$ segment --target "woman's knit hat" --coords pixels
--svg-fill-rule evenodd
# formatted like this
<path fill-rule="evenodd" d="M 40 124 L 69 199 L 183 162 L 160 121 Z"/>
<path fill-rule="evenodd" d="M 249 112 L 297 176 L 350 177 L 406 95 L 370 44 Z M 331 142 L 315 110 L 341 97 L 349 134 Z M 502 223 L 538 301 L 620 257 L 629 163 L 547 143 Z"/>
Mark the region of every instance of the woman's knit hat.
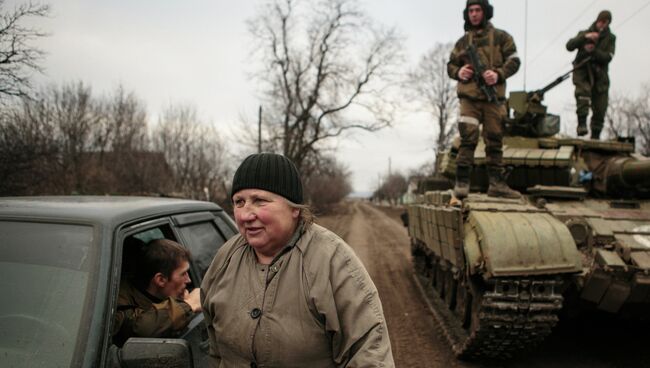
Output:
<path fill-rule="evenodd" d="M 231 198 L 239 191 L 243 189 L 262 189 L 282 196 L 294 203 L 298 204 L 302 204 L 303 200 L 303 189 L 299 173 L 293 162 L 283 155 L 271 153 L 261 153 L 257 154 L 253 154 L 244 159 L 236 171 L 233 180 L 231 194 Z"/>

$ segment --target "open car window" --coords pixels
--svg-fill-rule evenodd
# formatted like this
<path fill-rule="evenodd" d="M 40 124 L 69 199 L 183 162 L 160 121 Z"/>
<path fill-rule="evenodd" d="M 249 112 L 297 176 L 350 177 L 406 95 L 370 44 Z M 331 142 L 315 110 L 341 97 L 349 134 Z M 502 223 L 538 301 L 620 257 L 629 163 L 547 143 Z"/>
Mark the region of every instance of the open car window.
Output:
<path fill-rule="evenodd" d="M 199 276 L 202 279 L 214 256 L 220 247 L 224 244 L 227 239 L 219 232 L 214 221 L 209 221 L 205 222 L 200 222 L 178 228 L 181 234 L 192 254 L 194 265 Z"/>

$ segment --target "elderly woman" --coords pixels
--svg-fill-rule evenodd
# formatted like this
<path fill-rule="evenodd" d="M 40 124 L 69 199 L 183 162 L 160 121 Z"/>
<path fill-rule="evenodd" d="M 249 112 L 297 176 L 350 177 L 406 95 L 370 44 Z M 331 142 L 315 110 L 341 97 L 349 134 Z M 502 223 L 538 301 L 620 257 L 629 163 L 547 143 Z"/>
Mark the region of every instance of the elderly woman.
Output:
<path fill-rule="evenodd" d="M 291 161 L 282 155 L 263 153 L 249 156 L 241 164 L 234 175 L 232 191 L 235 218 L 240 234 L 232 238 L 218 251 L 201 285 L 203 310 L 208 327 L 212 365 L 218 367 L 394 367 L 388 332 L 378 292 L 363 265 L 348 245 L 336 235 L 313 222 L 309 209 L 303 205 L 302 185 L 297 169 Z"/>

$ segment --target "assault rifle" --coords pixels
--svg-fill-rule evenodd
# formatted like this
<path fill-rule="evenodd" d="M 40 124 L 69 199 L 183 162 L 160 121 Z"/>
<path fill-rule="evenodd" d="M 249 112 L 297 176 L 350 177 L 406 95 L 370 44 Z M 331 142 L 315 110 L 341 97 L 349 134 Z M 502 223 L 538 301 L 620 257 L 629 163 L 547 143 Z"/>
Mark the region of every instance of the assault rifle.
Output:
<path fill-rule="evenodd" d="M 488 86 L 482 76 L 486 69 L 486 68 L 480 60 L 476 47 L 471 43 L 466 50 L 467 55 L 469 59 L 469 63 L 473 69 L 473 79 L 476 83 L 482 92 L 486 95 L 488 102 L 494 102 L 499 103 L 495 86 Z"/>

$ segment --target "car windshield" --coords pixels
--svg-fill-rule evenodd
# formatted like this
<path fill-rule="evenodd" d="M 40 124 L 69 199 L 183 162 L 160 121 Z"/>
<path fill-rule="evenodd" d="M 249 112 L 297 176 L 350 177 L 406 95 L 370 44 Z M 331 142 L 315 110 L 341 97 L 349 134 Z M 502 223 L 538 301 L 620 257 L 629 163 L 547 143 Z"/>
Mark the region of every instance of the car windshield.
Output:
<path fill-rule="evenodd" d="M 80 332 L 89 323 L 82 323 L 88 316 L 86 304 L 92 299 L 88 294 L 93 288 L 89 287 L 90 278 L 89 271 L 94 267 L 93 230 L 91 226 L 79 225 L 13 221 L 0 221 L 0 289 L 4 295 L 0 304 L 0 361 L 4 367 L 68 367 L 73 365 L 73 356 L 78 344 L 85 339 Z"/>

